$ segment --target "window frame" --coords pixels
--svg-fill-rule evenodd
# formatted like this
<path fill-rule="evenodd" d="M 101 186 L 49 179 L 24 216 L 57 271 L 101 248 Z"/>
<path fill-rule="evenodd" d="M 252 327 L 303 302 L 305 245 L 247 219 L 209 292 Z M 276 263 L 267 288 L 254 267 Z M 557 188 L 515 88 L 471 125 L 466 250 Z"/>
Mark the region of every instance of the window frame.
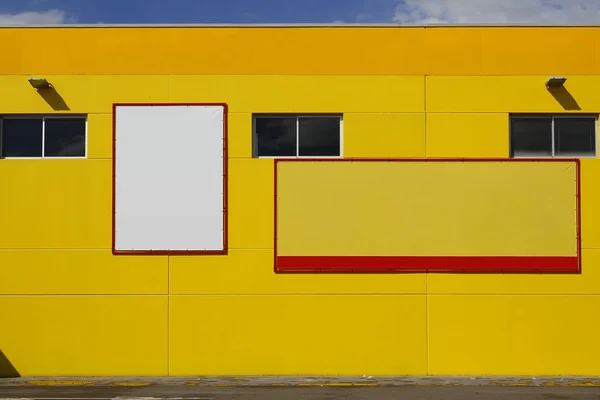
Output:
<path fill-rule="evenodd" d="M 344 121 L 343 114 L 336 113 L 334 114 L 304 114 L 300 113 L 296 114 L 292 113 L 257 113 L 252 115 L 252 158 L 273 159 L 311 159 L 315 158 L 332 159 L 336 159 L 343 158 L 343 136 Z M 300 148 L 299 143 L 299 138 L 300 132 L 299 127 L 301 118 L 311 118 L 315 119 L 322 118 L 339 118 L 339 138 L 340 154 L 335 156 L 303 156 L 299 155 Z M 256 118 L 296 118 L 296 156 L 262 156 L 258 155 L 258 137 L 256 129 Z"/>
<path fill-rule="evenodd" d="M 571 159 L 575 158 L 584 159 L 594 159 L 599 157 L 599 145 L 598 141 L 599 135 L 599 114 L 550 114 L 538 113 L 528 114 L 524 113 L 522 114 L 509 114 L 509 157 L 515 159 L 532 158 L 549 159 Z M 552 156 L 537 156 L 533 155 L 519 156 L 514 156 L 512 146 L 512 119 L 528 119 L 531 118 L 551 118 L 551 138 L 552 148 L 551 146 Z M 568 155 L 555 155 L 556 144 L 555 118 L 565 119 L 572 118 L 587 118 L 594 119 L 595 133 L 595 138 L 594 155 L 578 155 L 574 154 Z"/>
<path fill-rule="evenodd" d="M 26 114 L 22 115 L 16 114 L 11 114 L 7 115 L 0 115 L 0 159 L 15 160 L 30 160 L 53 159 L 88 159 L 88 115 L 79 114 L 69 115 L 57 115 L 45 114 L 41 115 L 35 114 Z M 9 119 L 42 119 L 42 155 L 39 157 L 2 157 L 3 129 L 3 121 Z M 45 156 L 45 141 L 46 137 L 45 133 L 46 119 L 85 119 L 85 152 L 84 156 L 74 156 L 70 157 L 66 156 Z"/>

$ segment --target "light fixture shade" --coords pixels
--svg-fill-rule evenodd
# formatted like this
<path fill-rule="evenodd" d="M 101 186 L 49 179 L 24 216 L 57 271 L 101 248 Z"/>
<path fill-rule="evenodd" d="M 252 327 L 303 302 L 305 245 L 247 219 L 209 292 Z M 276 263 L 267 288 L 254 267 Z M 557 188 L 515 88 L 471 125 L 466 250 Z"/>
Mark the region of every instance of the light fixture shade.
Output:
<path fill-rule="evenodd" d="M 556 76 L 554 77 L 550 77 L 546 83 L 546 87 L 551 88 L 560 87 L 564 85 L 567 79 L 568 78 L 560 76 Z"/>
<path fill-rule="evenodd" d="M 28 80 L 29 82 L 32 86 L 33 87 L 37 89 L 42 89 L 51 88 L 52 86 L 47 80 L 46 78 L 29 78 Z"/>

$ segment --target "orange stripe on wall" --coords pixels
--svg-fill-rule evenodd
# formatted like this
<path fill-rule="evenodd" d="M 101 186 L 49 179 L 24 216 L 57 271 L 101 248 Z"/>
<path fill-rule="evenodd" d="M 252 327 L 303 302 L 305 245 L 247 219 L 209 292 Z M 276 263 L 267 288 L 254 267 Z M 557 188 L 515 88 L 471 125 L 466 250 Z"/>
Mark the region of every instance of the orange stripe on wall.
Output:
<path fill-rule="evenodd" d="M 0 41 L 5 59 L 11 61 L 0 64 L 0 74 L 214 74 L 218 75 L 229 74 L 328 74 L 452 75 L 546 75 L 555 73 L 585 75 L 598 73 L 600 66 L 597 60 L 599 27 L 567 27 L 360 27 L 338 26 L 334 27 L 287 27 L 283 28 L 247 27 L 154 27 L 122 28 L 116 27 L 0 28 Z M 548 52 L 544 43 L 553 43 L 552 51 Z M 33 47 L 37 51 L 22 51 Z"/>

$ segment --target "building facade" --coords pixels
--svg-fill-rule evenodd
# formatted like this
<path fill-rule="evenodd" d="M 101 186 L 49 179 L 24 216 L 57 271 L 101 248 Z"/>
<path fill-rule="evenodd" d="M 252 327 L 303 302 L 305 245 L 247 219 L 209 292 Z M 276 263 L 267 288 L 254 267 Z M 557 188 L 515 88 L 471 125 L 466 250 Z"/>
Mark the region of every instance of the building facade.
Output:
<path fill-rule="evenodd" d="M 1 29 L 0 96 L 2 211 L 0 238 L 0 376 L 203 375 L 600 375 L 600 225 L 597 120 L 600 109 L 600 27 L 355 27 L 339 26 L 6 27 Z"/>

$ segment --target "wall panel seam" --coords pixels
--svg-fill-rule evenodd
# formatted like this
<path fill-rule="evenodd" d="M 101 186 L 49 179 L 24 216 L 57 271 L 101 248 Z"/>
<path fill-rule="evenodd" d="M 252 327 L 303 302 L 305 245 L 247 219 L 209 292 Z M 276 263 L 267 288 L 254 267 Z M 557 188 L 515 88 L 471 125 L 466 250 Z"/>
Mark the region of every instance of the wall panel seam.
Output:
<path fill-rule="evenodd" d="M 205 293 L 174 293 L 169 296 L 176 297 L 178 296 L 183 297 L 278 297 L 293 296 L 297 297 L 314 296 L 320 296 L 324 297 L 329 296 L 342 296 L 349 297 L 362 296 L 377 297 L 375 296 L 384 297 L 394 297 L 409 296 L 413 297 L 426 296 L 426 292 L 412 292 L 400 293 L 384 292 L 380 293 L 344 292 L 335 293 L 319 292 L 312 293 L 304 292 L 293 292 L 287 293 L 283 292 L 275 293 Z"/>

